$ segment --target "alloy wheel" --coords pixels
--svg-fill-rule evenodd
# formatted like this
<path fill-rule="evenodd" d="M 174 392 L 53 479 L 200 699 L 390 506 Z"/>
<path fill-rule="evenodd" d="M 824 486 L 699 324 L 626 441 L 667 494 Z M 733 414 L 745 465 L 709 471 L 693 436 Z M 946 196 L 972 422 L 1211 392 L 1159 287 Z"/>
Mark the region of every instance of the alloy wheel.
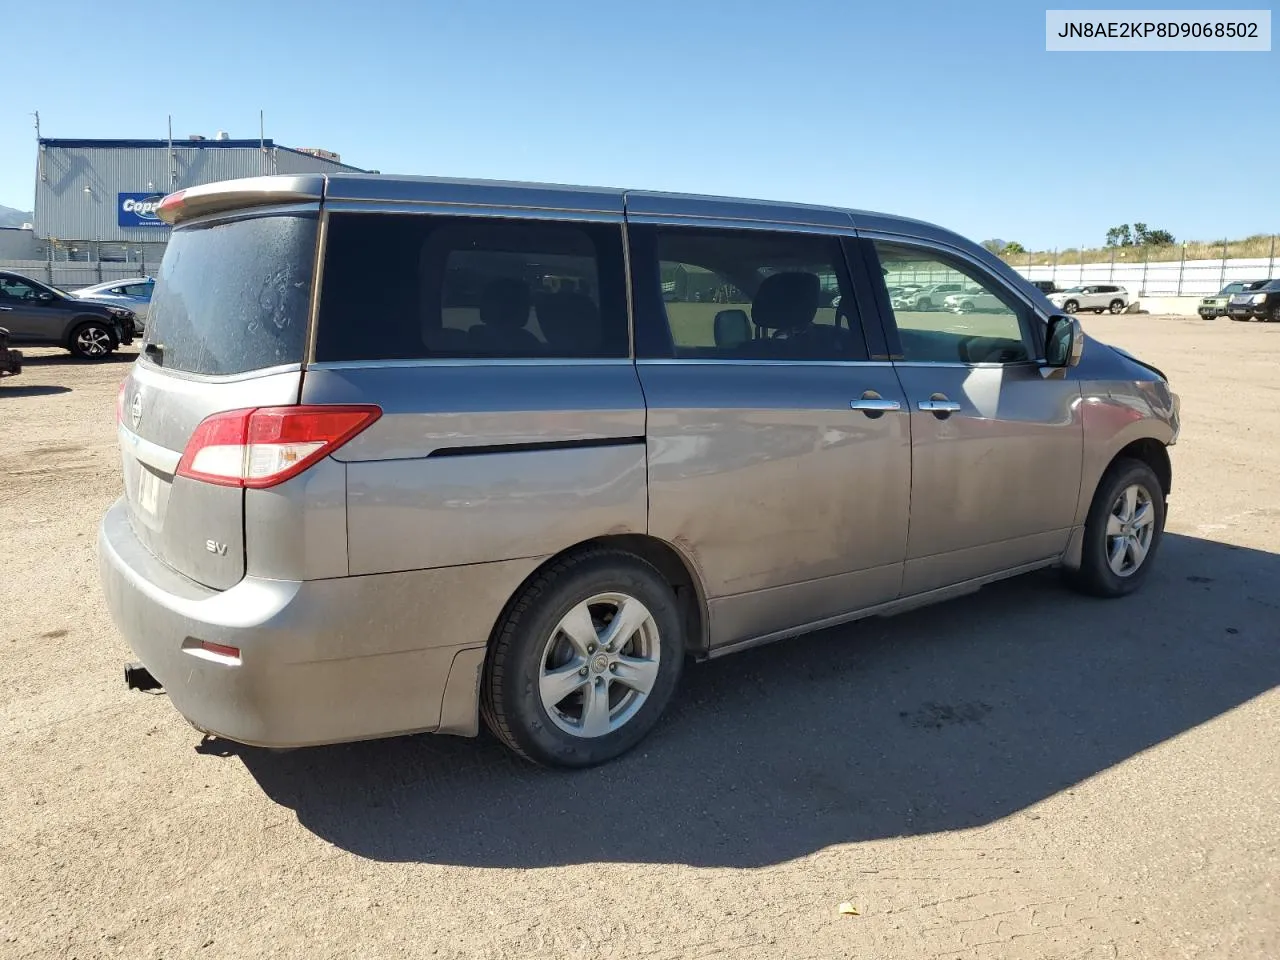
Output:
<path fill-rule="evenodd" d="M 111 337 L 106 331 L 99 327 L 89 326 L 78 332 L 76 336 L 76 344 L 80 352 L 85 356 L 94 357 L 104 356 L 110 352 L 111 346 Z"/>
<path fill-rule="evenodd" d="M 1120 577 L 1130 577 L 1141 567 L 1150 549 L 1155 530 L 1155 511 L 1149 491 L 1143 485 L 1131 484 L 1122 490 L 1112 505 L 1107 519 L 1106 536 L 1107 562 L 1112 572 Z"/>
<path fill-rule="evenodd" d="M 639 712 L 657 680 L 661 653 L 658 628 L 650 611 L 639 599 L 619 592 L 595 595 L 570 608 L 552 632 L 542 652 L 538 682 L 540 698 L 549 718 L 559 729 L 574 736 L 589 739 L 605 736 L 621 728 Z"/>

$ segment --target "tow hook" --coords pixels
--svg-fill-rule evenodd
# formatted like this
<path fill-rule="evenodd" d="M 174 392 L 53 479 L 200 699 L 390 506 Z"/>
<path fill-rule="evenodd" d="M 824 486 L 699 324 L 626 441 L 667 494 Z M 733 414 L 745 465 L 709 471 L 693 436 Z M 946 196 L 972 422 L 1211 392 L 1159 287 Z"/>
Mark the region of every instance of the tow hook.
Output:
<path fill-rule="evenodd" d="M 149 691 L 161 689 L 163 685 L 156 679 L 144 665 L 138 662 L 126 663 L 124 670 L 124 677 L 126 685 L 129 689 L 141 691 Z"/>

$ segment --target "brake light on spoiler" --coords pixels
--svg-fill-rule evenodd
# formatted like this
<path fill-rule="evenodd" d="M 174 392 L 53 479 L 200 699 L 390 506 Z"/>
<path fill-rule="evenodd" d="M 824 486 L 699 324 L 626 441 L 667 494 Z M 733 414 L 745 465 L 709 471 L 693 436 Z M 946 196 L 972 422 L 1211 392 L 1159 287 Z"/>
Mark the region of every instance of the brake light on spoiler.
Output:
<path fill-rule="evenodd" d="M 298 405 L 231 410 L 211 415 L 196 426 L 177 468 L 175 475 L 218 485 L 251 488 L 268 488 L 296 476 L 349 441 L 376 421 L 383 413 L 377 405 Z"/>

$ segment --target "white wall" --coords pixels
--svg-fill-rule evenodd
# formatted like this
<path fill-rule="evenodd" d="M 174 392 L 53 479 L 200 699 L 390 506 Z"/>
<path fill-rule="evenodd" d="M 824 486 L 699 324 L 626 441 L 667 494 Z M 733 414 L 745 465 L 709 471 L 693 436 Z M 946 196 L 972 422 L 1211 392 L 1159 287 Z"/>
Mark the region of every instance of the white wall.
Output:
<path fill-rule="evenodd" d="M 1184 263 L 1173 262 L 1132 263 L 1060 264 L 1055 268 L 1051 265 L 1013 265 L 1017 271 L 1032 280 L 1053 280 L 1060 288 L 1085 283 L 1114 283 L 1127 288 L 1131 296 L 1158 295 L 1202 296 L 1217 293 L 1225 283 L 1235 280 L 1259 280 L 1280 277 L 1280 251 L 1274 261 L 1268 258 L 1216 260 L 1189 260 Z"/>

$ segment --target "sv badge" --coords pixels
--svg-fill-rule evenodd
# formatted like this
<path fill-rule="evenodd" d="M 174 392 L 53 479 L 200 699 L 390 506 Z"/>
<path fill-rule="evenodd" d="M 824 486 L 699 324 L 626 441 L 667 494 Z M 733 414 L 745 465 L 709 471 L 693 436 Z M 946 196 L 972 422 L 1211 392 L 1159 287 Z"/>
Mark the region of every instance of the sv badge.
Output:
<path fill-rule="evenodd" d="M 208 552 L 220 556 L 227 556 L 227 544 L 218 542 L 212 539 L 208 539 L 205 543 L 205 547 Z"/>

